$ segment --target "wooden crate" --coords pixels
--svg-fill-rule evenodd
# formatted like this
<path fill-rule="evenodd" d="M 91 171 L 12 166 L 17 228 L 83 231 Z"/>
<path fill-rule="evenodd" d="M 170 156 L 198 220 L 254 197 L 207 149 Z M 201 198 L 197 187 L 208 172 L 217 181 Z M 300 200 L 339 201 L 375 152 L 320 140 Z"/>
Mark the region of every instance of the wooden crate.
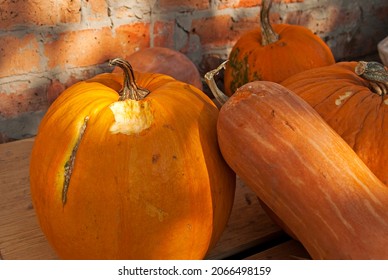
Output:
<path fill-rule="evenodd" d="M 0 145 L 0 259 L 15 260 L 22 259 L 26 260 L 41 259 L 57 259 L 57 255 L 53 251 L 39 227 L 31 201 L 29 183 L 29 159 L 34 139 L 33 138 Z M 272 222 L 261 208 L 255 195 L 242 181 L 237 179 L 236 196 L 231 216 L 226 229 L 215 248 L 208 255 L 206 259 L 308 259 L 309 255 L 300 243 L 290 238 L 276 225 Z"/>

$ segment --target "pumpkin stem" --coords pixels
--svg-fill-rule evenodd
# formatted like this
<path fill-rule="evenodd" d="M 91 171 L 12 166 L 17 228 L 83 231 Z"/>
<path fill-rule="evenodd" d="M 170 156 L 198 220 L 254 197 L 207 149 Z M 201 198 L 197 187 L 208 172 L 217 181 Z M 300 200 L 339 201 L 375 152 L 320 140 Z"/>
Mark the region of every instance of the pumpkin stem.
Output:
<path fill-rule="evenodd" d="M 215 69 L 210 71 L 206 73 L 204 77 L 206 82 L 215 98 L 217 101 L 221 106 L 225 104 L 229 98 L 229 97 L 222 92 L 218 87 L 214 79 L 214 76 L 218 74 L 221 70 L 221 69 L 225 69 L 225 66 L 228 61 L 229 60 L 226 60 Z"/>
<path fill-rule="evenodd" d="M 385 66 L 380 63 L 376 62 L 371 62 L 359 61 L 355 68 L 355 73 L 359 76 L 369 81 L 372 91 L 379 95 L 383 96 L 388 94 L 388 70 Z"/>
<path fill-rule="evenodd" d="M 261 45 L 264 46 L 277 42 L 279 40 L 279 36 L 273 29 L 270 23 L 269 16 L 269 12 L 272 5 L 272 0 L 263 0 L 262 2 L 262 6 L 260 14 L 261 30 L 262 40 Z"/>
<path fill-rule="evenodd" d="M 150 91 L 144 88 L 139 87 L 136 83 L 133 69 L 131 65 L 125 60 L 121 58 L 116 58 L 109 61 L 109 65 L 112 66 L 116 66 L 120 67 L 123 71 L 124 75 L 124 80 L 123 87 L 120 91 L 119 93 L 120 97 L 119 100 L 121 101 L 125 100 L 130 99 L 138 101 L 146 97 L 150 92 Z"/>

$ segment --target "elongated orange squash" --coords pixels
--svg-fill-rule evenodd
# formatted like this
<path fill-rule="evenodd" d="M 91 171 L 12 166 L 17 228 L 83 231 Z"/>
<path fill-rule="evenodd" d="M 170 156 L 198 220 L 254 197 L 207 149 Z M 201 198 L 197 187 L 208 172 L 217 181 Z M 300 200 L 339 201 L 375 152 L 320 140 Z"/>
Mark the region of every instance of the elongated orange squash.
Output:
<path fill-rule="evenodd" d="M 388 189 L 368 168 L 351 148 L 319 115 L 314 109 L 294 93 L 280 85 L 272 82 L 256 81 L 243 86 L 221 107 L 217 127 L 219 144 L 224 158 L 236 173 L 285 224 L 305 247 L 313 259 L 388 259 Z"/>

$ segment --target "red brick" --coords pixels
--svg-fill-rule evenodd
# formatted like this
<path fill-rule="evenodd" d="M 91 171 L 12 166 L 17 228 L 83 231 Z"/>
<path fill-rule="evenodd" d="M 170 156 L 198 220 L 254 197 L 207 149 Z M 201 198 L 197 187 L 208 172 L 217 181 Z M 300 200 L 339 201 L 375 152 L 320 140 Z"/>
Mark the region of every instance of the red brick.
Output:
<path fill-rule="evenodd" d="M 174 46 L 174 35 L 173 37 L 175 26 L 175 22 L 173 21 L 164 22 L 162 21 L 158 21 L 154 23 L 153 38 L 153 45 L 155 46 L 162 47 L 166 47 L 173 48 Z"/>
<path fill-rule="evenodd" d="M 220 2 L 218 7 L 219 9 L 230 8 L 249 8 L 263 5 L 261 0 L 221 0 L 218 2 Z M 280 4 L 278 3 L 284 4 L 291 3 L 304 2 L 304 0 L 274 0 L 273 3 Z"/>
<path fill-rule="evenodd" d="M 194 19 L 192 25 L 193 27 L 192 32 L 198 35 L 200 38 L 201 45 L 205 45 L 213 47 L 223 47 L 236 41 L 240 37 L 242 33 L 255 27 L 258 23 L 258 18 L 245 18 L 235 22 L 229 15 L 221 15 L 219 16 L 215 16 L 211 18 L 207 18 L 195 20 Z"/>
<path fill-rule="evenodd" d="M 150 6 L 149 1 L 132 1 L 130 5 L 128 5 L 127 1 L 122 1 L 122 3 L 120 6 L 120 2 L 116 3 L 115 5 L 110 7 L 111 15 L 119 19 L 127 19 L 129 18 L 134 19 L 134 18 L 138 19 L 142 19 L 146 17 L 149 17 L 151 10 L 153 7 Z"/>
<path fill-rule="evenodd" d="M 232 8 L 246 8 L 259 6 L 261 3 L 261 1 L 253 0 L 221 0 L 218 7 L 219 9 Z"/>
<path fill-rule="evenodd" d="M 51 104 L 66 88 L 66 86 L 58 80 L 56 78 L 54 81 L 53 80 L 49 86 L 48 84 L 47 91 L 47 100 L 48 104 Z"/>
<path fill-rule="evenodd" d="M 0 77 L 4 77 L 41 70 L 40 65 L 40 59 L 37 40 L 33 34 L 27 35 L 21 38 L 10 36 L 4 36 L 0 37 Z"/>
<path fill-rule="evenodd" d="M 107 0 L 95 0 L 91 1 L 87 1 L 87 7 L 91 9 L 90 10 L 91 14 L 87 17 L 88 20 L 95 21 L 105 20 L 107 18 L 108 14 L 107 15 L 108 7 L 106 1 Z"/>
<path fill-rule="evenodd" d="M 48 68 L 71 66 L 72 67 L 81 67 L 104 63 L 110 58 L 133 52 L 142 47 L 149 46 L 150 39 L 149 34 L 149 25 L 142 23 L 135 23 L 129 25 L 121 26 L 113 31 L 107 27 L 100 29 L 94 29 L 68 32 L 60 35 L 58 39 L 46 44 L 45 49 L 45 54 L 48 59 Z"/>
<path fill-rule="evenodd" d="M 103 62 L 106 58 L 103 50 L 112 41 L 107 37 L 111 37 L 109 28 L 104 28 L 99 30 L 85 30 L 68 32 L 60 34 L 54 41 L 46 44 L 45 47 L 45 54 L 48 59 L 48 66 L 50 69 L 58 66 L 62 67 L 69 66 L 76 67 L 92 65 Z"/>
<path fill-rule="evenodd" d="M 115 44 L 113 47 L 118 50 L 112 52 L 117 56 L 118 56 L 134 52 L 139 49 L 151 46 L 150 45 L 150 27 L 149 23 L 144 23 L 140 22 L 126 25 L 122 25 L 115 30 L 116 35 L 115 36 Z"/>
<path fill-rule="evenodd" d="M 0 6 L 0 28 L 9 29 L 19 25 L 38 25 L 42 26 L 45 25 L 52 26 L 58 23 L 72 23 L 80 21 L 80 0 L 45 0 L 37 1 L 16 0 L 12 1 L 1 1 Z"/>
<path fill-rule="evenodd" d="M 177 10 L 182 10 L 180 9 L 188 10 L 186 9 L 193 10 L 191 9 L 201 10 L 210 8 L 210 1 L 206 0 L 160 0 L 159 3 L 159 8 L 163 10 L 169 10 L 167 11 Z"/>
<path fill-rule="evenodd" d="M 30 112 L 42 110 L 47 108 L 47 101 L 44 86 L 31 87 L 30 81 L 17 81 L 7 86 L 10 92 L 6 92 L 0 91 L 0 117 L 7 118 L 11 118 L 25 112 Z"/>

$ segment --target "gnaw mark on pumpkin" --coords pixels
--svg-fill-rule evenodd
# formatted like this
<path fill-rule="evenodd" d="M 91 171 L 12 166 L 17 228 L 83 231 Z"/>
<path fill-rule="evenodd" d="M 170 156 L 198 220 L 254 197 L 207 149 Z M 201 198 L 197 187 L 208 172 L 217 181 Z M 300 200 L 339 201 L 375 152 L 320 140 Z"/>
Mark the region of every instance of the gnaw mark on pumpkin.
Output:
<path fill-rule="evenodd" d="M 70 182 L 70 181 L 74 166 L 76 154 L 78 150 L 79 146 L 80 143 L 85 132 L 88 120 L 89 120 L 89 116 L 86 116 L 82 125 L 80 128 L 78 137 L 76 142 L 72 150 L 69 158 L 65 164 L 64 167 L 64 180 L 62 192 L 62 204 L 65 205 L 67 201 L 67 194 Z"/>
<path fill-rule="evenodd" d="M 352 92 L 348 91 L 346 92 L 342 95 L 341 95 L 335 100 L 335 104 L 338 106 L 340 106 L 343 102 L 345 100 L 352 95 Z"/>

